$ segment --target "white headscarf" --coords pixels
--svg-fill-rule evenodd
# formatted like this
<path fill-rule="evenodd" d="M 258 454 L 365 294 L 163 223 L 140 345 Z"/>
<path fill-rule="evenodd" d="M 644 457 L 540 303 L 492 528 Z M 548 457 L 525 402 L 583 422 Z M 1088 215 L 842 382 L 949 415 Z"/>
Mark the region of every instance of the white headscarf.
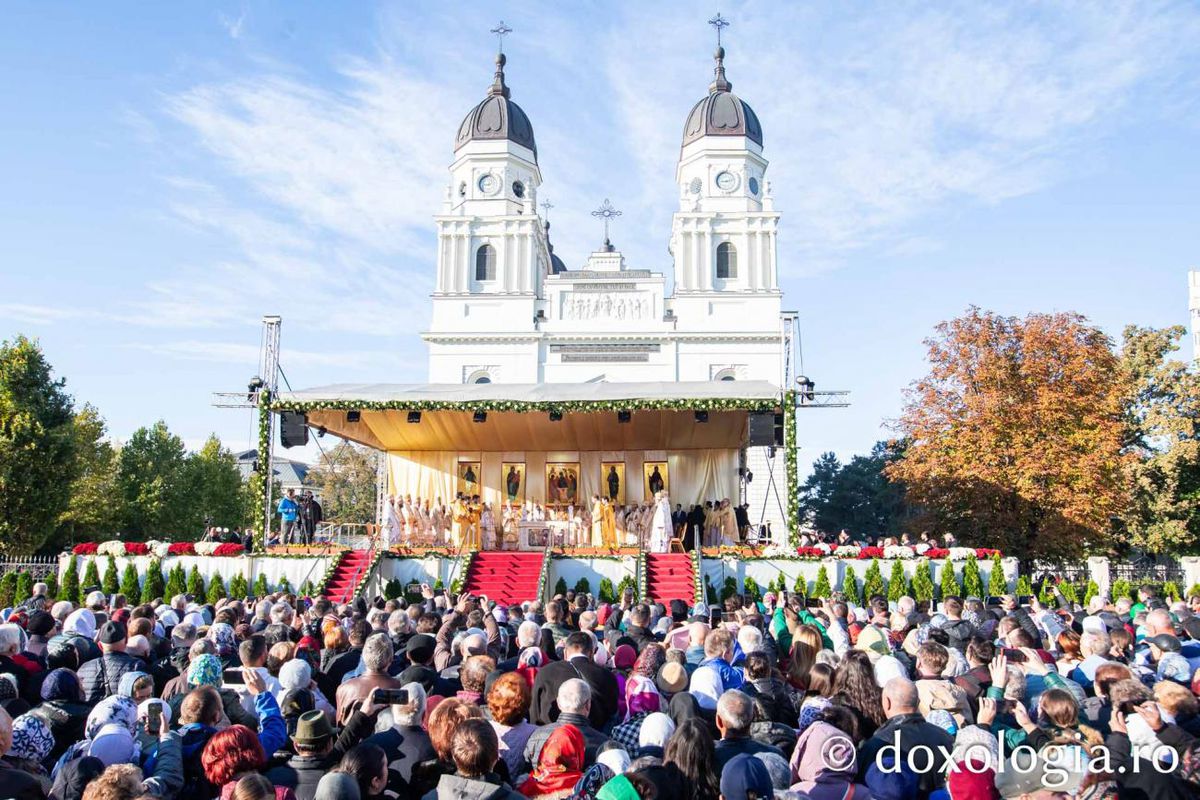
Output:
<path fill-rule="evenodd" d="M 309 688 L 312 678 L 311 667 L 305 660 L 294 658 L 284 663 L 280 668 L 278 678 L 283 689 L 288 691 Z"/>
<path fill-rule="evenodd" d="M 670 737 L 675 732 L 675 724 L 666 713 L 656 712 L 646 716 L 643 720 L 639 733 L 639 747 L 646 747 L 650 746 L 665 747 Z"/>
<path fill-rule="evenodd" d="M 94 614 L 91 610 L 84 608 L 72 612 L 66 619 L 63 626 L 64 633 L 75 633 L 90 640 L 95 638 L 96 632 L 96 622 Z"/>

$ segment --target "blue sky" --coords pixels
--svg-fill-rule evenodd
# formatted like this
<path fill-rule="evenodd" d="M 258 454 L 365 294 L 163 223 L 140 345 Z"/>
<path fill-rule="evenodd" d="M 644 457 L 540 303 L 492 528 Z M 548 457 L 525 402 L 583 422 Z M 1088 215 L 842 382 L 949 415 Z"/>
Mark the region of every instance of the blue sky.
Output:
<path fill-rule="evenodd" d="M 261 314 L 283 314 L 284 369 L 295 387 L 346 381 L 424 381 L 426 355 L 421 341 L 434 269 L 434 226 L 458 123 L 490 84 L 495 41 L 488 31 L 501 17 L 516 30 L 507 41 L 509 85 L 534 124 L 557 252 L 577 267 L 601 235 L 588 212 L 607 196 L 625 212 L 612 233 L 632 267 L 667 270 L 674 169 L 684 117 L 711 80 L 712 5 L 621 3 L 251 3 L 7 5 L 0 41 L 0 339 L 22 332 L 37 337 L 76 398 L 98 406 L 117 439 L 161 417 L 193 447 L 214 431 L 236 448 L 251 436 L 249 413 L 211 408 L 210 392 L 239 389 L 256 370 Z M 851 409 L 815 411 L 801 421 L 802 464 L 829 449 L 844 457 L 869 448 L 900 409 L 901 389 L 923 372 L 923 341 L 936 323 L 974 304 L 1009 314 L 1073 309 L 1117 336 L 1125 323 L 1159 326 L 1187 323 L 1186 270 L 1200 266 L 1200 10 L 1193 3 L 829 3 L 724 3 L 728 77 L 760 117 L 781 226 L 780 265 L 786 307 L 801 311 L 806 372 L 823 388 L 851 390 Z"/>

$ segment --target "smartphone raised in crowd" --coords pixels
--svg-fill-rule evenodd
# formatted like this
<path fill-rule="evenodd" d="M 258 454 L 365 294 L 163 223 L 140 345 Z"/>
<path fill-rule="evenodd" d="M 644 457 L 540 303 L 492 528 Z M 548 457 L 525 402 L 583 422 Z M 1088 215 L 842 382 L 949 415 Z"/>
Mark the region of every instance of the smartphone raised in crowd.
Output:
<path fill-rule="evenodd" d="M 408 689 L 376 689 L 375 696 L 376 702 L 387 705 L 404 705 L 410 702 Z"/>
<path fill-rule="evenodd" d="M 153 734 L 157 734 L 161 728 L 162 714 L 162 709 L 161 704 L 157 702 L 152 702 L 147 709 L 147 732 Z"/>

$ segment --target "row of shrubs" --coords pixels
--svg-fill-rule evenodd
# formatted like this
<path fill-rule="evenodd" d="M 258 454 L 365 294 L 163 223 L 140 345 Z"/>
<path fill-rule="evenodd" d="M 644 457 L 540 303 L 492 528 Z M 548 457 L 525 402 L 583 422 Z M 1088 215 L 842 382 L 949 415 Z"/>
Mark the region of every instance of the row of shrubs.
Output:
<path fill-rule="evenodd" d="M 96 559 L 89 559 L 81 579 L 78 573 L 77 559 L 72 558 L 59 584 L 54 574 L 45 579 L 50 588 L 50 596 L 80 604 L 84 603 L 86 587 L 99 586 L 106 595 L 122 593 L 130 604 L 151 601 L 158 598 L 167 599 L 179 594 L 191 594 L 200 602 L 214 603 L 223 598 L 262 597 L 273 592 L 294 592 L 285 575 L 274 587 L 269 585 L 265 574 L 259 573 L 251 586 L 244 575 L 240 573 L 231 578 L 227 587 L 223 578 L 215 573 L 206 581 L 194 564 L 189 574 L 177 562 L 164 577 L 160 560 L 151 560 L 143 582 L 133 563 L 128 563 L 119 578 L 115 560 L 110 556 L 102 576 Z M 0 607 L 6 607 L 31 597 L 34 580 L 27 572 L 7 574 L 0 579 Z M 301 595 L 315 593 L 315 586 L 307 579 L 299 590 Z"/>

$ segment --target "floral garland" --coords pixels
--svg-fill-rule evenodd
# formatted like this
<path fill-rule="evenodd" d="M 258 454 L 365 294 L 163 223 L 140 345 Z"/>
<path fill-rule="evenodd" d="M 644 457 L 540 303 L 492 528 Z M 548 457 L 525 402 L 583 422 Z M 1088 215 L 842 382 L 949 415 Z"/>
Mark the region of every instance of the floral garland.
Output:
<path fill-rule="evenodd" d="M 787 520 L 790 533 L 789 540 L 792 545 L 796 545 L 801 522 L 800 501 L 800 489 L 798 477 L 797 432 L 796 408 L 797 392 L 789 391 L 784 394 L 784 439 L 785 479 L 787 495 Z"/>
<path fill-rule="evenodd" d="M 153 540 L 145 542 L 126 542 L 118 540 L 110 540 L 99 543 L 87 542 L 74 545 L 71 551 L 74 556 L 111 556 L 115 557 L 134 556 L 151 556 L 161 559 L 170 556 L 236 556 L 245 554 L 245 549 L 241 544 L 208 542 L 169 542 Z"/>
<path fill-rule="evenodd" d="M 259 465 L 259 470 L 250 474 L 249 479 L 251 490 L 255 499 L 256 519 L 254 523 L 256 549 L 265 552 L 268 531 L 266 530 L 267 494 L 270 488 L 270 478 L 266 457 L 271 448 L 270 433 L 271 393 L 264 387 L 259 394 L 259 424 L 257 453 Z"/>
<path fill-rule="evenodd" d="M 644 600 L 647 596 L 647 560 L 646 553 L 643 551 L 638 554 L 637 571 L 638 578 L 637 589 L 637 597 Z"/>
<path fill-rule="evenodd" d="M 883 547 L 862 547 L 853 545 L 832 546 L 823 543 L 808 547 L 784 548 L 774 545 L 757 552 L 748 552 L 742 548 L 704 548 L 705 557 L 719 557 L 731 563 L 739 561 L 782 560 L 819 560 L 828 559 L 851 560 L 908 560 L 922 558 L 937 560 L 965 561 L 972 557 L 979 560 L 990 559 L 1001 552 L 995 549 L 958 547 L 952 548 L 929 548 L 920 553 L 910 546 L 898 545 Z"/>
<path fill-rule="evenodd" d="M 446 411 L 537 412 L 560 411 L 566 413 L 580 413 L 616 411 L 663 410 L 684 411 L 691 410 L 769 412 L 778 409 L 779 403 L 776 399 L 718 398 L 695 398 L 691 399 L 644 399 L 545 401 L 487 400 L 450 401 L 438 400 L 389 400 L 385 401 L 343 400 L 270 401 L 265 404 L 272 411 L 290 411 L 305 412 L 318 410 L 345 411 L 351 410 L 368 411 L 408 410 L 417 411 Z"/>
<path fill-rule="evenodd" d="M 693 579 L 694 595 L 693 604 L 704 602 L 707 599 L 704 593 L 703 584 L 703 578 L 702 559 L 699 550 L 693 550 L 691 554 L 691 563 L 693 571 Z"/>
<path fill-rule="evenodd" d="M 549 567 L 551 560 L 550 546 L 548 542 L 543 552 L 543 560 L 539 575 L 535 598 L 540 601 L 544 598 L 546 590 L 546 585 L 548 581 Z"/>

